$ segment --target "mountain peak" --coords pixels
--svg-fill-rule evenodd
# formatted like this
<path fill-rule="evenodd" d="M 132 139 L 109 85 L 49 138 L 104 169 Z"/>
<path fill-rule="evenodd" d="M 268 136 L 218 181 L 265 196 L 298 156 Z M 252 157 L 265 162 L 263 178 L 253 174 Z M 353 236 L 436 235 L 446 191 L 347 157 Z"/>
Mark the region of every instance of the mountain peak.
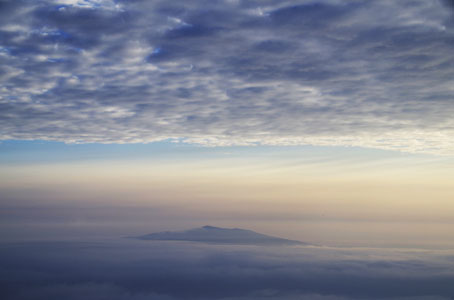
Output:
<path fill-rule="evenodd" d="M 309 245 L 299 241 L 286 239 L 267 235 L 244 229 L 236 228 L 222 228 L 209 225 L 204 226 L 184 231 L 173 231 L 157 232 L 137 237 L 138 239 L 147 240 L 185 241 L 222 244 L 253 245 Z"/>
<path fill-rule="evenodd" d="M 205 229 L 209 229 L 207 230 L 216 229 L 221 229 L 221 228 L 213 226 L 207 225 L 206 225 L 201 228 Z"/>

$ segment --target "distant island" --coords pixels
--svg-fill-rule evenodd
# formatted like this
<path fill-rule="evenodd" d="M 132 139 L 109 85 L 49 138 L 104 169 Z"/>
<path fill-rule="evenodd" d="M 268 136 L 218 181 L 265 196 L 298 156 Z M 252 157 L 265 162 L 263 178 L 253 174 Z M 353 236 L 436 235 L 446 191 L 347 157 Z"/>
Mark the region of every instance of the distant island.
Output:
<path fill-rule="evenodd" d="M 249 230 L 237 228 L 221 228 L 207 225 L 205 226 L 184 231 L 169 231 L 153 233 L 135 237 L 135 238 L 143 240 L 181 241 L 187 241 L 208 243 L 225 244 L 248 245 L 310 245 L 310 244 L 295 240 L 286 239 L 262 234 Z"/>

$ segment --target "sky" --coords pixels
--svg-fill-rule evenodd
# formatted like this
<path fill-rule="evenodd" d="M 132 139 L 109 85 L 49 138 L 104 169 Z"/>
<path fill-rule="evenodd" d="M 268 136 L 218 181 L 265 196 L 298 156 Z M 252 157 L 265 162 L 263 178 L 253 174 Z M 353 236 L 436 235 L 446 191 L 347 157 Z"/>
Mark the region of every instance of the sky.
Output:
<path fill-rule="evenodd" d="M 5 141 L 0 144 L 1 155 L 0 192 L 2 232 L 6 240 L 36 239 L 72 235 L 78 236 L 106 234 L 112 236 L 142 234 L 152 231 L 185 229 L 205 225 L 248 228 L 290 238 L 331 246 L 383 246 L 452 247 L 453 218 L 454 213 L 453 196 L 454 161 L 451 157 L 415 154 L 355 148 L 308 146 L 274 146 L 208 147 L 169 142 L 145 144 L 65 144 L 61 142 Z"/>
<path fill-rule="evenodd" d="M 158 227 L 188 227 L 205 221 L 241 224 L 294 238 L 311 239 L 324 243 L 375 243 L 375 237 L 356 222 L 369 223 L 368 230 L 402 243 L 432 241 L 431 236 L 441 244 L 451 243 L 453 237 L 447 233 L 453 228 L 454 164 L 454 92 L 454 9 L 451 1 L 198 1 L 23 0 L 0 2 L 0 206 L 16 210 L 18 217 L 5 217 L 6 222 L 23 224 L 24 218 L 58 220 L 68 213 L 34 213 L 32 218 L 25 209 L 50 207 L 54 209 L 99 208 L 101 215 L 104 209 L 116 207 L 157 211 L 163 220 Z M 421 241 L 418 237 L 422 225 L 430 234 Z M 336 228 L 344 228 L 343 235 L 333 234 Z M 379 244 L 393 243 L 381 236 Z M 147 224 L 146 214 L 140 218 Z"/>
<path fill-rule="evenodd" d="M 454 294 L 451 288 L 454 236 L 454 3 L 447 0 L 292 0 L 193 0 L 189 1 L 143 0 L 0 0 L 0 284 L 0 294 L 13 300 L 58 298 L 117 299 L 318 299 L 322 300 L 377 299 L 450 299 Z M 204 226 L 237 227 L 314 244 L 313 248 L 269 249 L 129 241 L 123 237 L 170 230 L 183 230 Z M 189 279 L 187 268 L 194 268 L 192 287 L 186 285 Z M 353 282 L 362 282 L 364 289 L 354 289 Z M 159 273 L 164 263 L 169 269 L 159 277 Z M 208 282 L 218 289 L 202 289 Z M 93 273 L 83 271 L 93 263 Z M 81 266 L 70 261 L 73 255 Z"/>

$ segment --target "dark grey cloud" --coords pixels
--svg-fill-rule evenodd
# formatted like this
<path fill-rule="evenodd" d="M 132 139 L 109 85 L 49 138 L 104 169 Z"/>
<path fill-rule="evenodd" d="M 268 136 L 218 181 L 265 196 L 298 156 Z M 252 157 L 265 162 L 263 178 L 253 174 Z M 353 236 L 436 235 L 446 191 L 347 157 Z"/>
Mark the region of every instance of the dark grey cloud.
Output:
<path fill-rule="evenodd" d="M 77 299 L 279 299 L 450 299 L 454 292 L 453 256 L 451 252 L 378 249 L 349 249 L 310 247 L 280 247 L 220 246 L 173 242 L 139 241 L 127 239 L 107 239 L 95 241 L 69 241 L 10 243 L 0 245 L 0 293 L 3 299 L 52 299 L 56 298 Z"/>
<path fill-rule="evenodd" d="M 80 1 L 70 0 L 26 1 L 1 1 L 0 40 L 0 139 L 47 139 L 71 142 L 95 142 L 112 143 L 147 142 L 173 138 L 206 145 L 287 144 L 349 145 L 427 153 L 450 154 L 454 153 L 453 134 L 454 24 L 452 20 L 452 8 L 447 1 L 246 1 L 235 0 L 215 1 Z"/>

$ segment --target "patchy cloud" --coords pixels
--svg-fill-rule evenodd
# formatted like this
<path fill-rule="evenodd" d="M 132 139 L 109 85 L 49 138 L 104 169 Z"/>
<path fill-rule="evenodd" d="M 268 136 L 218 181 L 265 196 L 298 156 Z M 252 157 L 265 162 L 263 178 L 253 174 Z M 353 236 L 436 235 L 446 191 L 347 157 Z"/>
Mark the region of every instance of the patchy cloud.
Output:
<path fill-rule="evenodd" d="M 27 1 L 0 1 L 0 139 L 41 139 L 71 142 L 132 143 L 170 139 L 213 146 L 224 145 L 291 145 L 300 144 L 357 146 L 425 153 L 454 154 L 454 50 L 454 25 L 451 6 L 442 1 L 235 1 L 153 1 L 69 0 Z"/>
<path fill-rule="evenodd" d="M 127 239 L 105 239 L 101 241 L 30 242 L 0 245 L 0 294 L 3 299 L 52 299 L 56 298 L 73 299 L 161 299 L 165 300 L 188 299 L 304 299 L 327 300 L 370 299 L 390 299 L 437 300 L 450 299 L 454 292 L 453 255 L 448 251 L 435 251 L 383 249 L 360 249 L 313 247 L 267 247 L 206 245 L 176 242 L 138 241 Z"/>

